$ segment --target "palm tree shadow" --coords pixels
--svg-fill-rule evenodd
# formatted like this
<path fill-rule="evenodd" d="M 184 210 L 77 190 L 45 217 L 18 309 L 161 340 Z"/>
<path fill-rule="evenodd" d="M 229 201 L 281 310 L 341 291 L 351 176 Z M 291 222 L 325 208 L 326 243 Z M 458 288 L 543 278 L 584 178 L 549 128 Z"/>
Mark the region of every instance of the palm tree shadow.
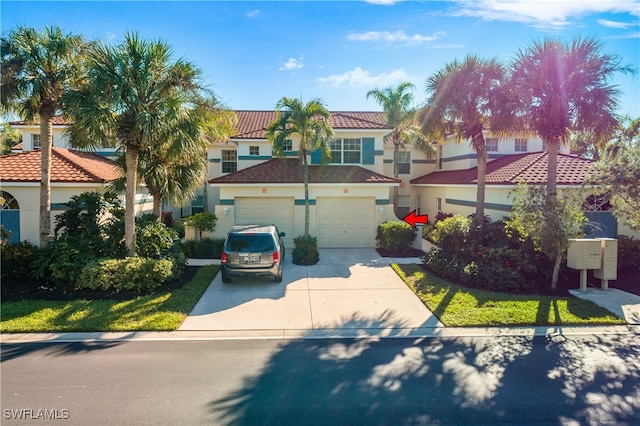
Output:
<path fill-rule="evenodd" d="M 614 423 L 640 421 L 640 391 L 637 386 L 640 375 L 640 344 L 637 335 L 625 338 L 593 337 L 573 340 L 559 334 L 547 337 L 522 336 L 397 338 L 384 339 L 377 336 L 348 339 L 303 339 L 288 341 L 273 354 L 258 375 L 246 378 L 240 388 L 209 404 L 210 415 L 219 423 L 234 425 L 257 424 L 313 424 L 486 424 L 510 422 L 559 423 L 565 420 L 580 423 L 597 423 L 604 418 Z M 395 328 L 393 323 L 355 317 L 348 320 L 350 324 L 389 330 Z M 594 364 L 589 357 L 596 355 L 607 361 L 602 365 Z M 616 403 L 605 403 L 609 398 Z"/>

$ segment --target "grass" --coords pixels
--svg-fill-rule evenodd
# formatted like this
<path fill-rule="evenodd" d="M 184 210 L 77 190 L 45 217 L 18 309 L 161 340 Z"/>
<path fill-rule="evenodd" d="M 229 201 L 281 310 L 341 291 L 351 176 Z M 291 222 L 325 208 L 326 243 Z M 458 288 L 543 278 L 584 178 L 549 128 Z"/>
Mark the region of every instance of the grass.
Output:
<path fill-rule="evenodd" d="M 607 310 L 589 301 L 573 297 L 563 297 L 528 295 L 516 295 L 468 288 L 445 281 L 423 270 L 419 265 L 413 264 L 402 265 L 392 264 L 393 268 L 396 272 L 446 327 L 517 326 L 582 325 L 602 325 L 625 324 L 625 322 Z"/>
<path fill-rule="evenodd" d="M 145 296 L 123 301 L 109 300 L 78 300 L 66 301 L 26 300 L 2 303 L 0 317 L 0 333 L 99 331 L 170 331 L 178 328 L 195 305 L 219 270 L 219 266 L 211 265 L 200 268 L 194 278 L 178 290 Z"/>

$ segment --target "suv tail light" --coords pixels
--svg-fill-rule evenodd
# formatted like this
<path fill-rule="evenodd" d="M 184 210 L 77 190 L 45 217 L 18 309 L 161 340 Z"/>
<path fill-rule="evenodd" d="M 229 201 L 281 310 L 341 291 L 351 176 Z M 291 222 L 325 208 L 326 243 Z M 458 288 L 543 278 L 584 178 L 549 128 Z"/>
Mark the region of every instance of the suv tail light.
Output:
<path fill-rule="evenodd" d="M 226 252 L 223 251 L 221 257 L 221 262 L 222 264 L 226 264 L 227 262 L 227 256 L 228 256 Z"/>
<path fill-rule="evenodd" d="M 279 255 L 278 251 L 274 251 L 273 254 L 273 263 L 278 263 L 279 261 Z"/>

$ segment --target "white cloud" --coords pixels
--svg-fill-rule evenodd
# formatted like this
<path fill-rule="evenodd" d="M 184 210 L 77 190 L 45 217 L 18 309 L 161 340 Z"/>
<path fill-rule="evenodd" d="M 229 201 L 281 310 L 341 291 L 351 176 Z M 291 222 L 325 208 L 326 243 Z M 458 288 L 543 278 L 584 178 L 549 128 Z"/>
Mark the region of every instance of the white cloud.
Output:
<path fill-rule="evenodd" d="M 449 12 L 455 16 L 468 16 L 479 17 L 485 20 L 494 20 L 520 22 L 544 29 L 560 28 L 570 25 L 575 19 L 588 14 L 608 12 L 613 13 L 626 13 L 638 16 L 639 12 L 637 0 L 611 0 L 607 1 L 599 0 L 539 0 L 535 1 L 529 0 L 455 0 L 456 5 Z"/>
<path fill-rule="evenodd" d="M 287 62 L 282 65 L 279 69 L 281 71 L 291 71 L 295 70 L 300 69 L 304 66 L 303 61 L 303 55 L 299 55 L 301 57 L 297 58 L 290 57 Z"/>
<path fill-rule="evenodd" d="M 317 79 L 318 83 L 335 87 L 346 86 L 360 88 L 365 88 L 384 87 L 404 81 L 409 81 L 410 77 L 403 68 L 398 69 L 387 73 L 381 73 L 377 75 L 372 75 L 368 70 L 363 70 L 360 66 L 341 74 L 335 74 L 328 77 L 322 77 Z"/>
<path fill-rule="evenodd" d="M 254 18 L 258 16 L 261 12 L 257 8 L 246 13 L 246 16 L 250 18 Z"/>
<path fill-rule="evenodd" d="M 633 24 L 621 22 L 602 19 L 601 19 L 597 21 L 600 25 L 607 27 L 619 29 L 626 29 L 630 28 Z"/>
<path fill-rule="evenodd" d="M 394 32 L 384 31 L 374 31 L 362 33 L 353 33 L 348 35 L 347 38 L 352 41 L 381 41 L 389 43 L 400 43 L 404 44 L 415 45 L 434 41 L 444 36 L 446 33 L 442 31 L 438 31 L 431 35 L 419 35 L 421 34 L 407 35 L 402 29 Z"/>

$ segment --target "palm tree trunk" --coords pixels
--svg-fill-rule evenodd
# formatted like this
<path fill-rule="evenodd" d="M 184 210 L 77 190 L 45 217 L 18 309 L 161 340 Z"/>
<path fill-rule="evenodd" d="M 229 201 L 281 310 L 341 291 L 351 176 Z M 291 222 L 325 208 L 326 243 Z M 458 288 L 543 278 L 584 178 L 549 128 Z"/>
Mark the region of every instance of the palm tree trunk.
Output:
<path fill-rule="evenodd" d="M 305 232 L 304 236 L 307 237 L 310 235 L 309 227 L 310 223 L 309 206 L 309 177 L 307 160 L 305 151 L 302 156 L 302 163 L 304 184 L 305 208 Z"/>
<path fill-rule="evenodd" d="M 46 247 L 48 243 L 51 231 L 51 201 L 50 178 L 52 147 L 52 122 L 53 112 L 47 108 L 42 108 L 40 116 L 41 159 L 40 205 L 39 232 L 39 241 L 40 247 Z"/>
<path fill-rule="evenodd" d="M 550 203 L 555 206 L 557 198 L 557 164 L 559 143 L 559 139 L 555 137 L 555 139 L 547 141 L 548 164 L 547 185 L 547 196 Z"/>
<path fill-rule="evenodd" d="M 554 291 L 556 290 L 559 272 L 563 257 L 563 249 L 559 248 L 558 248 L 554 265 L 552 276 L 551 290 Z"/>
<path fill-rule="evenodd" d="M 125 245 L 130 257 L 135 255 L 135 207 L 137 183 L 137 167 L 139 151 L 136 145 L 126 144 L 126 181 L 125 204 Z"/>
<path fill-rule="evenodd" d="M 399 137 L 394 136 L 394 140 L 393 142 L 394 146 L 393 161 L 393 175 L 395 179 L 398 179 L 399 174 L 398 170 L 399 150 L 399 143 L 400 145 Z M 398 186 L 393 186 L 393 199 L 392 201 L 394 210 L 394 214 L 398 217 Z"/>
<path fill-rule="evenodd" d="M 477 155 L 477 194 L 476 205 L 475 220 L 478 226 L 482 228 L 484 224 L 484 212 L 486 184 L 487 160 L 487 154 L 486 145 L 483 137 L 481 136 L 477 143 L 474 143 Z"/>
<path fill-rule="evenodd" d="M 156 193 L 152 193 L 153 204 L 152 213 L 159 218 L 161 217 L 161 209 L 162 197 L 161 195 Z"/>

